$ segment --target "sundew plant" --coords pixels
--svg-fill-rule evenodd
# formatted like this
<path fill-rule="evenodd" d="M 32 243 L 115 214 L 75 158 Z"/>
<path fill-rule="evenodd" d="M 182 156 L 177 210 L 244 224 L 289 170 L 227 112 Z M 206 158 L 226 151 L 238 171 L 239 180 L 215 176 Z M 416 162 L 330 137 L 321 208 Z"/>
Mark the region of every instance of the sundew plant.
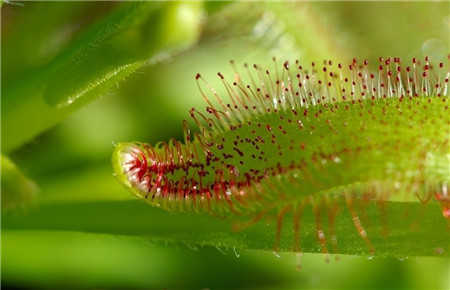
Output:
<path fill-rule="evenodd" d="M 58 287 L 193 288 L 423 288 L 449 289 L 450 216 L 449 21 L 448 2 L 26 2 L 7 2 L 1 4 L 2 43 L 1 138 L 2 286 L 50 288 Z"/>

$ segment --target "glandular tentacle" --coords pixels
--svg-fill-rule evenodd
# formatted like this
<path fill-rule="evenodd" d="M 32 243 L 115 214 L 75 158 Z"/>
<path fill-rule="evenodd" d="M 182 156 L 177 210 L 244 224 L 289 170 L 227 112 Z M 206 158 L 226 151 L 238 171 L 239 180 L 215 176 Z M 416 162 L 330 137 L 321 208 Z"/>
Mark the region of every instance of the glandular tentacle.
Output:
<path fill-rule="evenodd" d="M 152 204 L 170 210 L 193 211 L 224 217 L 243 217 L 249 221 L 240 225 L 250 225 L 271 214 L 277 220 L 276 247 L 281 241 L 283 224 L 289 214 L 294 217 L 294 249 L 300 250 L 301 220 L 305 207 L 311 206 L 315 216 L 317 238 L 324 252 L 337 252 L 338 238 L 334 230 L 334 224 L 343 210 L 349 211 L 354 226 L 370 251 L 375 251 L 362 218 L 363 209 L 355 202 L 358 197 L 378 202 L 381 216 L 387 216 L 384 201 L 419 199 L 425 203 L 435 199 L 442 204 L 443 217 L 450 219 L 450 210 L 447 186 L 450 182 L 448 167 L 450 160 L 449 144 L 448 93 L 449 73 L 444 63 L 434 64 L 426 57 L 424 62 L 414 59 L 406 67 L 400 58 L 380 58 L 375 71 L 371 71 L 368 60 L 360 63 L 355 59 L 347 66 L 327 60 L 321 66 L 314 63 L 304 66 L 297 62 L 284 62 L 272 72 L 257 65 L 243 65 L 248 78 L 240 74 L 234 64 L 234 81 L 229 82 L 222 73 L 218 74 L 224 85 L 226 97 L 222 97 L 199 73 L 196 77 L 200 92 L 207 105 L 205 112 L 192 108 L 189 113 L 199 128 L 193 133 L 183 121 L 184 143 L 174 140 L 153 146 L 143 143 L 118 143 L 112 160 L 118 180 L 132 192 Z M 328 222 L 328 233 L 322 226 Z"/>

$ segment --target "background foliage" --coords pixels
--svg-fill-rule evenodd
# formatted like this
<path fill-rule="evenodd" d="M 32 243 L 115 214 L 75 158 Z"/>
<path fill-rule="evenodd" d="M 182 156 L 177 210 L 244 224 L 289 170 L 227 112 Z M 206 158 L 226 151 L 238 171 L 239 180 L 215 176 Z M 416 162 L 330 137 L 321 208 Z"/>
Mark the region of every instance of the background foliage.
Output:
<path fill-rule="evenodd" d="M 110 163 L 113 142 L 139 140 L 155 143 L 173 137 L 182 139 L 181 121 L 191 107 L 204 108 L 194 77 L 199 71 L 217 90 L 222 87 L 216 74 L 219 70 L 225 75 L 233 75 L 228 61 L 269 64 L 273 55 L 280 59 L 299 59 L 306 64 L 313 60 L 332 59 L 347 62 L 354 57 L 375 61 L 379 56 L 399 56 L 405 59 L 430 55 L 437 61 L 445 58 L 449 49 L 449 26 L 448 3 L 310 2 L 241 3 L 225 2 L 26 2 L 21 5 L 2 4 L 2 43 L 1 135 L 2 154 L 2 281 L 5 285 L 51 287 L 60 286 L 106 287 L 110 286 L 224 288 L 232 287 L 313 288 L 448 288 L 449 260 L 416 257 L 374 258 L 341 256 L 340 261 L 326 264 L 322 255 L 304 254 L 302 271 L 297 272 L 295 255 L 283 253 L 279 259 L 271 253 L 177 243 L 175 237 L 161 240 L 150 239 L 143 235 L 115 235 L 118 228 L 135 232 L 141 219 L 149 217 L 135 215 L 138 204 L 113 178 Z M 166 227 L 157 209 L 147 207 L 150 213 L 157 212 L 155 222 L 162 232 Z M 136 225 L 130 229 L 126 220 L 131 215 Z M 15 200 L 17 192 L 25 193 Z M 83 232 L 83 224 L 91 225 Z"/>

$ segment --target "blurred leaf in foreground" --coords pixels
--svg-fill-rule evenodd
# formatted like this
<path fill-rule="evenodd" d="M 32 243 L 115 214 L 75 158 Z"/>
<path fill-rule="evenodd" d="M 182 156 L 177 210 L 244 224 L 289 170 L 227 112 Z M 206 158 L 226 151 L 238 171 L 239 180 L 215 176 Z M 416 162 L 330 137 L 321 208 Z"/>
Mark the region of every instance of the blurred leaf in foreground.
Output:
<path fill-rule="evenodd" d="M 22 209 L 31 204 L 35 200 L 38 193 L 38 188 L 35 183 L 28 179 L 16 166 L 10 159 L 2 154 L 1 157 L 1 206 L 2 210 Z"/>
<path fill-rule="evenodd" d="M 2 75 L 15 74 L 15 78 L 5 78 L 2 90 L 2 152 L 12 151 L 66 117 L 77 108 L 100 96 L 143 64 L 168 56 L 192 45 L 198 37 L 200 20 L 201 2 L 182 3 L 174 2 L 167 3 L 155 2 L 126 2 L 115 4 L 105 16 L 69 36 L 55 56 L 51 57 L 42 64 L 30 66 L 28 71 L 25 66 L 22 73 L 14 72 L 14 63 L 9 62 L 2 66 Z M 29 31 L 40 21 L 35 12 L 34 22 L 20 18 L 21 12 L 28 13 L 34 9 L 42 9 L 47 3 L 30 3 L 24 7 L 16 7 L 15 15 L 2 17 L 2 21 L 11 21 L 22 29 L 11 34 L 11 40 L 7 39 L 9 35 L 7 28 L 12 25 L 2 25 L 2 35 L 4 29 L 6 37 L 2 37 L 2 59 L 19 59 L 21 50 L 16 51 L 16 47 L 33 46 L 35 41 L 48 38 L 46 34 L 55 32 L 45 30 L 37 36 Z M 56 15 L 60 13 L 55 8 L 67 3 L 60 3 L 52 6 L 51 12 Z M 70 14 L 71 10 L 65 9 L 62 13 Z M 2 9 L 2 14 L 10 12 Z M 25 21 L 25 25 L 21 25 L 20 21 Z M 81 22 L 86 19 L 78 18 Z M 70 5 L 84 5 L 71 3 Z M 86 11 L 90 6 L 81 11 Z"/>

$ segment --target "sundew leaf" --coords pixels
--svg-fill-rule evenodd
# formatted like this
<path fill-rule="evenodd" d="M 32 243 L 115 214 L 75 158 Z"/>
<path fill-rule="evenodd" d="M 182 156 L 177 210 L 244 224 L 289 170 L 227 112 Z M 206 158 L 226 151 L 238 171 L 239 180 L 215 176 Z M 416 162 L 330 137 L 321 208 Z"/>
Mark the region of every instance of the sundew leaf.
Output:
<path fill-rule="evenodd" d="M 132 2 L 120 4 L 104 18 L 94 24 L 44 67 L 39 68 L 27 77 L 4 84 L 2 94 L 2 152 L 10 152 L 58 122 L 75 110 L 103 94 L 148 61 L 168 56 L 188 47 L 196 41 L 200 19 L 201 3 L 177 3 Z"/>
<path fill-rule="evenodd" d="M 275 226 L 273 244 L 274 249 L 302 251 L 306 237 L 302 230 L 305 219 L 316 225 L 305 232 L 317 238 L 317 244 L 324 253 L 340 253 L 340 240 L 351 234 L 338 234 L 337 226 L 345 220 L 356 229 L 355 233 L 366 245 L 368 254 L 376 254 L 379 246 L 374 244 L 392 231 L 390 224 L 401 222 L 406 232 L 413 224 L 404 217 L 405 212 L 391 212 L 397 201 L 408 207 L 431 207 L 438 210 L 441 221 L 429 230 L 436 231 L 437 235 L 448 238 L 448 222 L 450 215 L 448 191 L 450 154 L 449 149 L 448 90 L 449 73 L 442 62 L 434 70 L 427 57 L 423 63 L 414 58 L 409 65 L 403 65 L 399 58 L 380 59 L 379 72 L 369 72 L 367 60 L 360 64 L 355 60 L 347 67 L 327 60 L 322 67 L 313 63 L 307 67 L 296 62 L 291 65 L 287 62 L 269 71 L 254 65 L 255 73 L 246 68 L 250 78 L 236 71 L 235 81 L 229 82 L 219 73 L 229 94 L 227 99 L 219 96 L 201 76 L 197 75 L 201 93 L 207 104 L 206 113 L 191 109 L 191 116 L 199 126 L 198 132 L 192 134 L 184 122 L 185 143 L 173 140 L 152 145 L 138 142 L 118 144 L 113 154 L 113 167 L 119 181 L 134 194 L 154 205 L 170 211 L 197 212 L 232 220 L 238 229 L 255 227 L 263 220 L 270 219 Z M 428 247 L 428 254 L 448 254 L 448 245 L 438 242 L 432 247 Z M 367 216 L 367 209 L 374 206 L 381 216 L 376 222 Z M 382 254 L 395 255 L 402 251 L 392 243 L 381 247 L 391 249 Z M 365 227 L 372 222 L 384 230 L 371 232 Z M 283 228 L 292 235 L 289 243 L 283 237 Z"/>

